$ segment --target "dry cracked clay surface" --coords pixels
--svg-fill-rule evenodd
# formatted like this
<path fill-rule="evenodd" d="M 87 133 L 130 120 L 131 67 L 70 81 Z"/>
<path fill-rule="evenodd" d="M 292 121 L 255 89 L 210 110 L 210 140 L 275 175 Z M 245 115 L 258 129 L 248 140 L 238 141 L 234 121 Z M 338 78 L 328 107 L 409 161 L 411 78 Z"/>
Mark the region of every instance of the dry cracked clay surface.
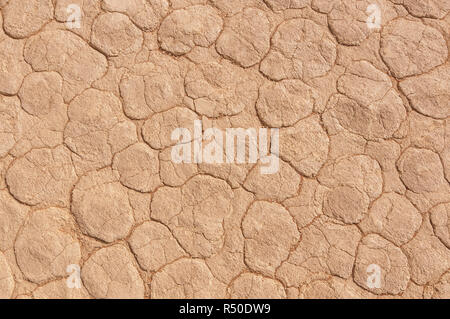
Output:
<path fill-rule="evenodd" d="M 0 0 L 0 298 L 450 298 L 450 0 Z M 218 154 L 226 147 L 216 140 L 218 134 L 232 129 L 257 130 L 260 150 L 271 148 L 276 170 L 264 173 L 268 156 L 251 161 L 250 144 L 244 149 L 244 161 L 207 162 L 199 160 L 174 161 L 173 150 L 178 146 L 173 134 L 181 127 L 186 135 L 180 143 L 189 154 L 199 146 Z M 265 129 L 277 134 L 262 138 Z"/>

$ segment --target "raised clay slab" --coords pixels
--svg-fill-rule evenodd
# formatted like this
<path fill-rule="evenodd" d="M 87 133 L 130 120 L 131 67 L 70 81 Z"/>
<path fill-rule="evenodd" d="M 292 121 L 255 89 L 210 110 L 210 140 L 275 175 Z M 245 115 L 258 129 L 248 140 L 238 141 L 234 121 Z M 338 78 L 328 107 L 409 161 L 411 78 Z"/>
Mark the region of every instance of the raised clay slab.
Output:
<path fill-rule="evenodd" d="M 450 298 L 450 0 L 4 0 L 0 0 L 0 215 L 0 298 Z M 208 161 L 203 152 L 211 149 L 209 132 L 225 137 L 227 129 L 248 129 L 261 134 L 256 141 L 259 152 L 277 144 L 270 157 L 238 157 L 228 161 Z M 189 160 L 174 160 L 175 134 L 182 131 L 186 139 L 178 148 L 189 151 Z"/>

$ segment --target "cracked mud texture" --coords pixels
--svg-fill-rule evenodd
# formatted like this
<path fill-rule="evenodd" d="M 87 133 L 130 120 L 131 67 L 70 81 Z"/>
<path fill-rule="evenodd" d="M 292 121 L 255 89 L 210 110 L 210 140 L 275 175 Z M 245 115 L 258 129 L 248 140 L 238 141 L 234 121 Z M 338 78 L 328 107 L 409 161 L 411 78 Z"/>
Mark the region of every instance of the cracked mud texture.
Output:
<path fill-rule="evenodd" d="M 0 298 L 450 298 L 450 0 L 0 0 Z M 279 128 L 279 170 L 273 174 L 261 174 L 264 163 L 174 163 L 171 156 L 173 129 L 187 128 L 193 142 L 195 121 L 201 121 L 203 130 Z M 380 10 L 381 28 L 368 28 L 369 6 L 376 4 Z M 80 7 L 80 28 L 69 28 L 70 4 Z M 379 286 L 369 285 L 370 265 L 379 266 Z M 78 273 L 69 270 L 79 265 L 79 288 L 67 285 Z"/>

